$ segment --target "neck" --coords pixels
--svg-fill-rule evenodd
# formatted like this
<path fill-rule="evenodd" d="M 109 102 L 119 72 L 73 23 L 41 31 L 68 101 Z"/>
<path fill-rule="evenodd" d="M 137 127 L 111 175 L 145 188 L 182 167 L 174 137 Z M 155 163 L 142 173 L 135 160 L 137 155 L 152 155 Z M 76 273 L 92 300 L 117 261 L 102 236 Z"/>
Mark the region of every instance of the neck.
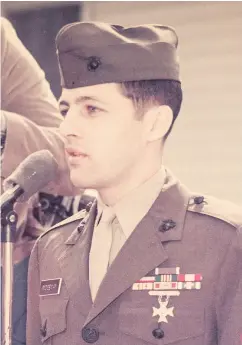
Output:
<path fill-rule="evenodd" d="M 109 206 L 113 206 L 121 199 L 126 195 L 136 188 L 137 188 L 151 178 L 155 174 L 156 174 L 161 167 L 162 163 L 162 158 L 161 154 L 159 159 L 153 160 L 149 156 L 149 159 L 143 159 L 141 164 L 137 165 L 134 169 L 134 166 L 130 171 L 125 173 L 125 176 L 117 181 L 111 186 L 98 190 L 99 195 L 103 203 Z"/>

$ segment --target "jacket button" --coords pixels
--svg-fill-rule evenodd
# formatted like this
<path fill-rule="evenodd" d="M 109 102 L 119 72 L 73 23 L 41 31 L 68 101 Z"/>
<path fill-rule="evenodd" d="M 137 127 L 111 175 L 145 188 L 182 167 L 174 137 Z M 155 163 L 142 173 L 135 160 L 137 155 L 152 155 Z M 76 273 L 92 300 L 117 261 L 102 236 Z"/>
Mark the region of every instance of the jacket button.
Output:
<path fill-rule="evenodd" d="M 176 223 L 172 220 L 167 220 L 163 221 L 163 222 L 159 229 L 161 232 L 165 232 L 175 227 L 176 225 Z"/>
<path fill-rule="evenodd" d="M 84 327 L 82 330 L 82 337 L 85 342 L 90 343 L 95 343 L 99 338 L 99 333 L 97 329 L 88 327 Z"/>
<path fill-rule="evenodd" d="M 94 71 L 101 65 L 101 61 L 100 58 L 93 56 L 88 59 L 87 67 L 89 71 Z"/>
<path fill-rule="evenodd" d="M 162 329 L 158 328 L 156 329 L 155 329 L 152 331 L 152 335 L 157 339 L 162 339 L 164 336 L 164 331 Z"/>
<path fill-rule="evenodd" d="M 194 203 L 198 205 L 199 204 L 203 203 L 204 201 L 204 197 L 202 196 L 198 196 L 194 198 Z"/>

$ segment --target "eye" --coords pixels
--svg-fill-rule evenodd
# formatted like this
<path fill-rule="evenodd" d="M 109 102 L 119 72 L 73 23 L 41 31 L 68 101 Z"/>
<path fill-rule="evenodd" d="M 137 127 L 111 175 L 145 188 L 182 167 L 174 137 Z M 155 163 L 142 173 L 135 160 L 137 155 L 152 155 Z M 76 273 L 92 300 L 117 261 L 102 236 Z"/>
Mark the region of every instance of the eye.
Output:
<path fill-rule="evenodd" d="M 64 117 L 67 115 L 69 108 L 60 107 L 59 112 L 60 110 L 60 114 Z"/>
<path fill-rule="evenodd" d="M 95 106 L 90 105 L 86 105 L 85 108 L 88 114 L 90 115 L 94 115 L 101 111 L 101 109 Z"/>

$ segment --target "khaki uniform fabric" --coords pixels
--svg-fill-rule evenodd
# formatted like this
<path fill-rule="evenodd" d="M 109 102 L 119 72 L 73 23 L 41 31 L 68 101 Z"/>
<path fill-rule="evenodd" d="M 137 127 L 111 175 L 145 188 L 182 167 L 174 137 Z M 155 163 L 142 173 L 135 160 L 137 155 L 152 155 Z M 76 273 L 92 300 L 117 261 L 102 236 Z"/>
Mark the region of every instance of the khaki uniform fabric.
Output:
<path fill-rule="evenodd" d="M 101 284 L 94 303 L 92 303 L 88 277 L 89 255 L 94 225 L 97 213 L 97 206 L 95 201 L 89 212 L 81 212 L 56 226 L 37 241 L 30 258 L 27 336 L 27 345 L 84 345 L 90 343 L 102 345 L 143 345 L 147 344 L 162 345 L 241 345 L 242 322 L 242 215 L 240 210 L 230 203 L 213 198 L 190 193 L 171 173 L 167 171 L 167 177 L 163 188 L 148 212 L 129 237 L 113 262 Z M 159 276 L 156 269 L 168 272 L 177 271 L 178 267 L 181 274 L 186 274 L 202 276 L 201 285 L 194 289 L 189 281 L 179 291 L 180 295 L 172 295 L 172 289 L 160 290 L 161 296 L 152 294 L 158 292 L 146 283 L 153 277 Z"/>

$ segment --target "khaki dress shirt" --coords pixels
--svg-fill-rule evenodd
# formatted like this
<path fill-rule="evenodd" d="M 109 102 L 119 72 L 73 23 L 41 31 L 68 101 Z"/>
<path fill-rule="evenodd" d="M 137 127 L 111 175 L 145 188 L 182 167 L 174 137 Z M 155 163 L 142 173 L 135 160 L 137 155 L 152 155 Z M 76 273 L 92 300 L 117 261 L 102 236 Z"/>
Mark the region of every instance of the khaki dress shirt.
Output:
<path fill-rule="evenodd" d="M 111 207 L 109 212 L 114 214 L 115 216 L 111 224 L 106 223 L 106 227 L 99 224 L 102 220 L 102 213 L 107 207 L 98 195 L 98 213 L 95 224 L 90 253 L 89 266 L 90 288 L 93 300 L 94 300 L 98 289 L 96 285 L 100 285 L 102 280 L 101 277 L 105 277 L 105 272 L 103 272 L 103 261 L 99 255 L 108 257 L 106 264 L 106 272 L 127 240 L 143 217 L 145 216 L 158 196 L 164 184 L 166 174 L 163 165 L 153 176 L 119 200 L 116 204 Z M 100 236 L 100 231 L 102 231 L 102 236 Z M 113 237 L 110 233 L 113 232 Z M 115 244 L 113 243 L 115 238 Z M 99 279 L 98 282 L 95 280 Z"/>

